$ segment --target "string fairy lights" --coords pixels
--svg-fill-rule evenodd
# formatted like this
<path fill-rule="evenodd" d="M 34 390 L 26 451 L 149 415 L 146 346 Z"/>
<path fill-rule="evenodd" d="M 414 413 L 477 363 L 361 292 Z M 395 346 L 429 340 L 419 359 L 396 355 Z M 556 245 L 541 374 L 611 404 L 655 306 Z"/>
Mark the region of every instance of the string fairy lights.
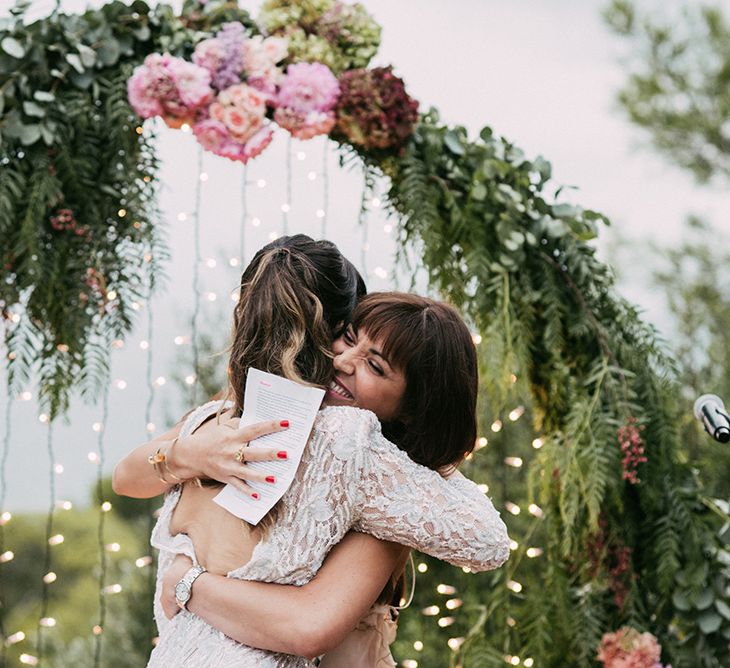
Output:
<path fill-rule="evenodd" d="M 328 219 L 329 199 L 329 140 L 325 137 L 323 141 L 322 168 L 322 180 L 323 186 L 321 215 L 321 237 L 325 239 L 327 228 Z"/>
<path fill-rule="evenodd" d="M 194 258 L 193 279 L 194 307 L 191 322 L 191 337 L 194 373 L 197 380 L 200 375 L 200 369 L 198 331 L 198 319 L 200 314 L 201 298 L 200 281 L 201 245 L 201 221 L 202 179 L 198 178 L 196 182 L 194 212 Z M 203 147 L 198 145 L 198 175 L 203 173 Z M 196 406 L 197 390 L 197 383 L 192 383 L 191 388 L 191 403 Z"/>
<path fill-rule="evenodd" d="M 56 508 L 56 485 L 55 478 L 56 474 L 54 468 L 55 460 L 53 440 L 53 420 L 44 420 L 47 424 L 47 435 L 46 446 L 49 470 L 49 483 L 50 501 L 46 519 L 44 568 L 42 573 L 47 574 L 52 572 L 52 548 L 63 543 L 64 539 L 63 534 L 54 534 L 54 516 Z M 43 628 L 50 628 L 48 612 L 50 600 L 50 592 L 49 585 L 52 584 L 43 577 L 40 613 L 37 627 L 36 640 L 36 654 L 35 658 L 39 663 L 44 656 Z"/>
<path fill-rule="evenodd" d="M 103 468 L 105 461 L 104 437 L 109 413 L 109 385 L 107 384 L 102 403 L 101 427 L 98 431 L 97 446 L 97 501 L 100 505 L 99 512 L 97 533 L 99 561 L 99 576 L 98 621 L 94 628 L 104 629 L 106 621 L 106 607 L 105 584 L 107 569 L 107 560 L 105 540 L 105 529 L 106 515 L 111 509 L 111 504 L 103 499 Z M 94 659 L 94 668 L 98 668 L 101 664 L 102 643 L 103 633 L 94 633 L 95 642 Z"/>
<path fill-rule="evenodd" d="M 4 526 L 11 517 L 10 513 L 4 510 L 7 486 L 6 481 L 6 467 L 10 444 L 11 432 L 12 405 L 10 387 L 10 379 L 8 376 L 6 390 L 5 425 L 2 454 L 0 456 L 0 512 L 3 512 L 0 516 L 0 553 L 5 554 L 7 551 L 5 545 L 5 531 Z M 7 645 L 9 641 L 5 624 L 5 612 L 8 608 L 3 577 L 3 569 L 0 569 L 0 663 L 5 666 L 7 661 Z"/>

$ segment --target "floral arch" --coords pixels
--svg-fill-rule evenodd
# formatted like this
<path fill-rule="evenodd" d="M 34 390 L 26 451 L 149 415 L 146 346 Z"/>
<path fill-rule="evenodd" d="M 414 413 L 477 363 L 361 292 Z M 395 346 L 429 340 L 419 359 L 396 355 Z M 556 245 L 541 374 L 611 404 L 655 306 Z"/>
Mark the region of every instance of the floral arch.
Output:
<path fill-rule="evenodd" d="M 443 126 L 435 109 L 418 114 L 418 106 L 391 68 L 367 69 L 380 41 L 380 29 L 364 7 L 333 0 L 266 0 L 256 21 L 233 2 L 186 0 L 181 14 L 137 0 L 128 5 L 116 0 L 77 17 L 55 13 L 42 21 L 24 23 L 22 2 L 0 31 L 0 294 L 10 394 L 35 379 L 50 420 L 65 413 L 73 390 L 93 398 L 108 381 L 109 346 L 132 328 L 135 303 L 155 289 L 165 246 L 158 229 L 155 144 L 142 119 L 161 115 L 170 126 L 189 126 L 205 150 L 244 163 L 265 150 L 275 126 L 301 139 L 324 134 L 338 144 L 343 161 L 357 160 L 389 182 L 386 204 L 396 221 L 400 247 L 417 249 L 433 288 L 461 309 L 480 331 L 484 391 L 496 413 L 516 394 L 528 399 L 539 440 L 529 462 L 529 490 L 524 500 L 539 510 L 527 528 L 542 554 L 539 568 L 523 559 L 528 544 L 519 544 L 507 568 L 491 576 L 470 632 L 452 649 L 463 666 L 504 665 L 505 657 L 529 657 L 539 666 L 592 666 L 603 634 L 627 625 L 654 633 L 663 647 L 663 660 L 680 665 L 721 666 L 728 649 L 730 611 L 725 604 L 730 556 L 718 534 L 720 509 L 701 495 L 701 487 L 682 457 L 676 425 L 680 399 L 670 358 L 655 333 L 615 291 L 610 268 L 598 260 L 590 243 L 606 219 L 598 212 L 563 203 L 549 193 L 552 166 L 544 158 L 533 159 L 486 126 L 475 140 L 461 127 Z"/>

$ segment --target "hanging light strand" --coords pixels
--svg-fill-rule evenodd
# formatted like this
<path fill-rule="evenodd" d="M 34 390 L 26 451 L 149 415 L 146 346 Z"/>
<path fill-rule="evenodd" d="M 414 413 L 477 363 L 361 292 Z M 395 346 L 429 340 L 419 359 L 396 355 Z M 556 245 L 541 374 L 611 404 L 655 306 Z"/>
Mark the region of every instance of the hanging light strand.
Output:
<path fill-rule="evenodd" d="M 322 174 L 323 189 L 322 218 L 322 226 L 321 237 L 326 238 L 326 232 L 328 219 L 329 199 L 329 169 L 328 165 L 329 157 L 329 141 L 325 136 L 323 145 Z"/>
<path fill-rule="evenodd" d="M 147 398 L 145 409 L 145 433 L 147 438 L 151 438 L 150 428 L 152 424 L 152 412 L 155 394 L 155 389 L 153 375 L 153 341 L 154 325 L 152 305 L 152 293 L 154 286 L 154 278 L 150 275 L 150 284 L 148 302 L 147 340 L 149 344 L 146 357 L 146 374 Z M 146 534 L 143 538 L 145 543 L 148 542 L 154 528 L 155 523 L 154 510 L 158 502 L 154 499 L 147 499 L 146 504 L 148 521 Z M 154 600 L 156 585 L 156 570 L 152 565 L 147 571 L 147 587 L 149 600 Z M 149 616 L 147 627 L 148 638 L 151 643 L 156 634 L 153 617 Z"/>
<path fill-rule="evenodd" d="M 12 406 L 10 380 L 8 377 L 6 388 L 5 427 L 2 455 L 0 457 L 0 513 L 5 512 L 6 482 L 6 466 L 9 450 L 11 435 L 11 428 Z M 0 569 L 0 665 L 7 665 L 7 645 L 4 641 L 7 637 L 5 625 L 5 611 L 9 609 L 6 597 L 4 582 L 2 576 L 4 569 Z M 0 521 L 0 554 L 5 554 L 5 537 L 4 522 Z"/>
<path fill-rule="evenodd" d="M 292 146 L 293 140 L 291 134 L 288 134 L 286 149 L 286 200 L 285 204 L 282 208 L 282 218 L 283 234 L 288 236 L 289 224 L 289 212 L 291 208 L 292 200 Z"/>
<path fill-rule="evenodd" d="M 46 447 L 48 457 L 50 502 L 46 522 L 46 533 L 44 567 L 43 573 L 49 573 L 52 569 L 52 547 L 58 543 L 52 540 L 54 536 L 53 531 L 54 513 L 56 504 L 55 465 L 55 458 L 53 442 L 53 421 L 49 417 Z M 44 651 L 43 640 L 43 634 L 44 622 L 47 618 L 50 594 L 49 587 L 50 582 L 44 578 L 42 587 L 41 608 L 37 629 L 36 644 L 36 653 L 38 660 L 42 661 Z"/>
<path fill-rule="evenodd" d="M 369 243 L 368 240 L 368 209 L 367 204 L 369 195 L 372 190 L 372 178 L 369 168 L 364 166 L 364 179 L 359 212 L 358 215 L 358 225 L 361 230 L 361 256 L 360 269 L 363 279 L 367 282 L 368 273 L 367 272 L 367 252 Z"/>
<path fill-rule="evenodd" d="M 95 634 L 94 668 L 99 668 L 101 664 L 102 641 L 106 615 L 106 597 L 104 592 L 107 569 L 107 560 L 105 544 L 105 519 L 108 511 L 104 508 L 103 473 L 103 468 L 105 461 L 104 439 L 109 410 L 109 385 L 107 382 L 104 394 L 102 408 L 101 427 L 98 432 L 97 447 L 98 460 L 97 469 L 97 500 L 99 504 L 98 538 L 99 550 L 99 610 L 97 627 L 103 631 Z"/>
<path fill-rule="evenodd" d="M 248 199 L 247 195 L 248 187 L 248 168 L 247 164 L 243 164 L 243 169 L 241 193 L 241 201 L 242 207 L 240 231 L 240 237 L 239 254 L 241 270 L 245 267 L 246 263 L 245 258 L 245 243 L 246 233 L 245 235 L 248 215 Z"/>
<path fill-rule="evenodd" d="M 194 243 L 195 255 L 193 277 L 194 307 L 191 324 L 192 333 L 191 337 L 194 373 L 196 377 L 191 385 L 191 398 L 193 406 L 197 404 L 197 388 L 199 373 L 198 321 L 201 301 L 200 282 L 201 245 L 200 234 L 201 229 L 200 222 L 202 191 L 202 182 L 201 178 L 203 167 L 203 148 L 198 146 L 198 176 L 196 184 L 194 218 Z"/>

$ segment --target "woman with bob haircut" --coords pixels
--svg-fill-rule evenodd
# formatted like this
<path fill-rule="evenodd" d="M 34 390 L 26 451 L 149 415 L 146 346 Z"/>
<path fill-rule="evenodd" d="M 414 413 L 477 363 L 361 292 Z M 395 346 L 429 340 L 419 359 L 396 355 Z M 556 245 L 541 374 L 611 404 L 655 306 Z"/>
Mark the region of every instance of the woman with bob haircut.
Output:
<path fill-rule="evenodd" d="M 363 300 L 347 330 L 334 343 L 334 378 L 319 323 L 326 323 L 325 309 L 312 288 L 315 274 L 293 270 L 301 251 L 285 247 L 261 251 L 243 274 L 241 298 L 236 309 L 230 369 L 230 392 L 234 402 L 210 402 L 188 416 L 167 449 L 170 474 L 188 481 L 169 491 L 152 540 L 160 548 L 159 589 L 175 555 L 183 553 L 209 570 L 197 576 L 191 607 L 167 621 L 156 606 L 160 640 L 151 657 L 149 666 L 312 666 L 306 658 L 326 649 L 336 657 L 338 640 L 346 639 L 389 575 L 403 562 L 403 552 L 391 545 L 381 548 L 391 571 L 365 577 L 359 595 L 339 607 L 345 622 L 333 629 L 328 618 L 318 614 L 322 632 L 307 646 L 295 630 L 249 623 L 241 606 L 241 586 L 259 584 L 243 580 L 261 580 L 299 586 L 312 580 L 328 551 L 353 528 L 478 571 L 499 566 L 509 554 L 507 532 L 488 498 L 453 469 L 473 447 L 475 438 L 476 358 L 468 330 L 451 306 L 411 295 L 372 295 Z M 281 500 L 257 527 L 250 527 L 211 502 L 220 485 L 196 485 L 188 480 L 205 477 L 212 466 L 195 468 L 195 456 L 185 461 L 193 440 L 213 442 L 221 435 L 217 425 L 205 419 L 218 415 L 218 425 L 231 425 L 241 410 L 245 371 L 252 366 L 327 387 L 326 403 L 332 404 L 319 414 L 294 482 Z M 310 615 L 301 598 L 291 606 L 284 597 L 262 616 L 273 619 L 291 609 L 301 617 Z M 359 661 L 365 644 L 357 640 L 340 648 L 349 659 L 328 665 L 377 665 Z M 268 350 L 264 360 L 256 343 L 265 337 Z M 354 534 L 347 539 L 364 554 L 360 537 Z M 280 586 L 270 596 L 298 594 Z M 127 458 L 137 458 L 151 447 L 145 444 Z M 385 636 L 377 622 L 368 637 Z M 320 376 L 322 357 L 330 364 L 329 372 Z M 219 451 L 230 451 L 231 442 L 225 440 Z M 239 471 L 238 476 L 256 479 L 252 473 Z M 262 617 L 260 596 L 255 616 Z M 258 431 L 286 427 L 266 425 Z M 343 543 L 341 552 L 353 548 Z"/>

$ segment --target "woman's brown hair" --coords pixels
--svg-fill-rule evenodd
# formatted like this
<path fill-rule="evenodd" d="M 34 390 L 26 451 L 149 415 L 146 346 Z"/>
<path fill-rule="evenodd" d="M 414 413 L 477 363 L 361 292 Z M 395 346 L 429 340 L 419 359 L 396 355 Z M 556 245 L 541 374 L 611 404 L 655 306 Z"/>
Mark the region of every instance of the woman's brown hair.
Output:
<path fill-rule="evenodd" d="M 357 270 L 330 241 L 315 241 L 303 234 L 289 237 L 282 237 L 264 247 L 256 254 L 242 275 L 239 300 L 234 312 L 233 334 L 229 360 L 229 396 L 234 400 L 236 415 L 241 413 L 247 370 L 252 367 L 310 385 L 326 386 L 333 375 L 331 344 L 339 329 L 349 321 L 358 298 L 365 293 L 365 286 Z"/>
<path fill-rule="evenodd" d="M 404 372 L 406 388 L 399 407 L 397 420 L 383 423 L 383 434 L 419 464 L 444 472 L 457 464 L 474 449 L 476 437 L 476 405 L 478 376 L 476 351 L 470 332 L 456 309 L 446 303 L 411 294 L 391 292 L 371 294 L 361 300 L 353 316 L 353 329 L 366 333 L 369 339 L 378 341 L 384 356 L 392 366 Z"/>

